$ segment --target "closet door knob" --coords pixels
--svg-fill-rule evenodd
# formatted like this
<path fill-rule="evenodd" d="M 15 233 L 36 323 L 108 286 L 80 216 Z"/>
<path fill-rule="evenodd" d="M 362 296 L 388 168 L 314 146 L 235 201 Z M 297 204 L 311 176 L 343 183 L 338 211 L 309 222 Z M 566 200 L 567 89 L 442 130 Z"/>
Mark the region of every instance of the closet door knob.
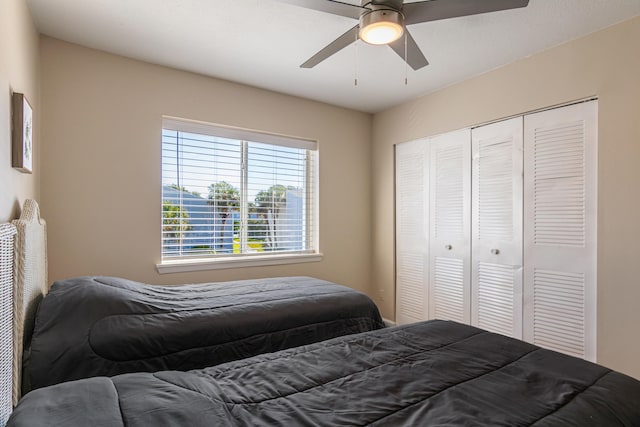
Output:
<path fill-rule="evenodd" d="M 446 246 L 445 244 L 445 249 L 450 250 L 452 249 L 452 245 L 447 244 Z"/>
<path fill-rule="evenodd" d="M 492 249 L 491 252 L 492 254 L 497 255 L 500 253 L 499 249 Z"/>

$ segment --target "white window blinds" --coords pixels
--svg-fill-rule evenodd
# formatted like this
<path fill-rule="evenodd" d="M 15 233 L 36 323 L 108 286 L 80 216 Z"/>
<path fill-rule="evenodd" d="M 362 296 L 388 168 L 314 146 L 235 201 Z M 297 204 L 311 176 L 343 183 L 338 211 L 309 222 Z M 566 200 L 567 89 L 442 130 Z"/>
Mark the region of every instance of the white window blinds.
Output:
<path fill-rule="evenodd" d="M 164 119 L 162 136 L 162 260 L 167 260 L 295 253 L 317 253 L 314 213 L 316 209 L 316 142 L 257 132 L 171 119 Z"/>

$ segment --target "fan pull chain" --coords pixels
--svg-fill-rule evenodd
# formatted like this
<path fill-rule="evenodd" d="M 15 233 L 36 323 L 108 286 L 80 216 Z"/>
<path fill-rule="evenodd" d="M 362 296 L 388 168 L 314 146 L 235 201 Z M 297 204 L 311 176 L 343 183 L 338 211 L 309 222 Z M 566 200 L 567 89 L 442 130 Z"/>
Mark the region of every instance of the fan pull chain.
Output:
<path fill-rule="evenodd" d="M 408 83 L 408 32 L 405 27 L 404 47 L 405 61 L 405 85 L 409 84 Z"/>
<path fill-rule="evenodd" d="M 358 49 L 359 42 L 358 44 L 359 37 L 358 39 L 358 34 L 356 31 L 355 44 L 355 61 L 354 82 L 354 86 L 358 85 L 358 57 L 359 47 Z"/>

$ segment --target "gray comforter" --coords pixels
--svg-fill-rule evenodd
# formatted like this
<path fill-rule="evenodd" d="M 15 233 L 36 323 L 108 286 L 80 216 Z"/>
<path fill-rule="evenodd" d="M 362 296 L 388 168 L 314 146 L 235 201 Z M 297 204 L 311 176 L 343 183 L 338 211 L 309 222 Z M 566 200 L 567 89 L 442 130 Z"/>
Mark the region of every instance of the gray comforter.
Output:
<path fill-rule="evenodd" d="M 21 400 L 9 421 L 8 427 L 64 426 L 69 427 L 92 426 L 160 427 L 165 426 L 433 426 L 454 425 L 477 426 L 640 426 L 640 382 L 604 367 L 472 327 L 451 322 L 431 321 L 344 337 L 194 371 L 128 374 L 109 378 L 95 378 L 62 384 L 33 391 Z"/>
<path fill-rule="evenodd" d="M 206 367 L 259 354 L 307 344 L 339 336 L 377 329 L 384 326 L 377 308 L 369 297 L 352 289 L 322 280 L 306 277 L 290 277 L 178 286 L 153 286 L 111 277 L 81 277 L 55 282 L 38 309 L 27 371 L 32 389 L 72 380 L 96 376 L 110 376 L 131 372 L 153 372 L 161 370 L 188 370 Z"/>

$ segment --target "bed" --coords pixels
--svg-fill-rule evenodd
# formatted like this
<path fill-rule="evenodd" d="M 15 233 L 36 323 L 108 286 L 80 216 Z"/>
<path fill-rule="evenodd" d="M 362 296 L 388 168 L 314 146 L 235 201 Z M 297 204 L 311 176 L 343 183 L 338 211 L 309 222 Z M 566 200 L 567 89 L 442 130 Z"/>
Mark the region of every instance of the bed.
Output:
<path fill-rule="evenodd" d="M 357 334 L 192 371 L 125 374 L 111 378 L 99 377 L 55 385 L 30 392 L 20 402 L 9 420 L 8 427 L 67 426 L 191 426 L 337 426 L 489 425 L 494 426 L 640 426 L 640 382 L 601 366 L 500 335 L 449 321 L 430 321 Z"/>
<path fill-rule="evenodd" d="M 27 368 L 30 388 L 34 389 L 66 381 L 97 376 L 110 376 L 132 372 L 153 372 L 163 370 L 188 370 L 207 367 L 242 358 L 325 340 L 343 335 L 374 330 L 385 326 L 376 306 L 369 297 L 348 287 L 310 277 L 286 277 L 174 286 L 154 286 L 114 277 L 79 277 L 55 282 L 40 304 L 36 317 Z"/>

